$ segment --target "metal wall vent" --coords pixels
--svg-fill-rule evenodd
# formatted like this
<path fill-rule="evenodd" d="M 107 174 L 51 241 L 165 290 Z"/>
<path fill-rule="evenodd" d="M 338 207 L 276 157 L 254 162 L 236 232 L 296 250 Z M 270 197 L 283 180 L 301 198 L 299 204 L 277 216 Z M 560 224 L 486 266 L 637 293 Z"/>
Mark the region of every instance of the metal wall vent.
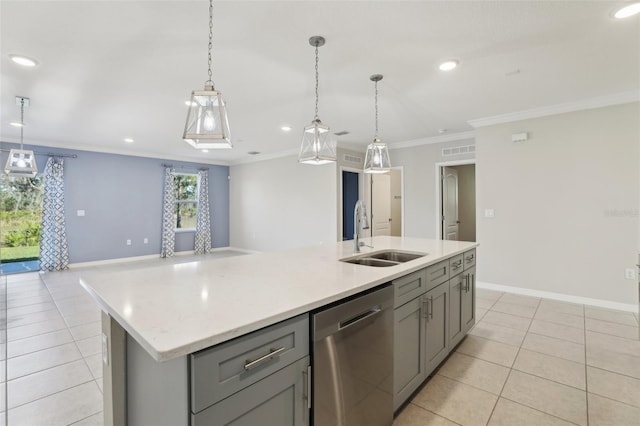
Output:
<path fill-rule="evenodd" d="M 467 146 L 462 146 L 447 148 L 443 148 L 442 151 L 442 155 L 443 157 L 456 155 L 468 154 L 475 153 L 475 145 L 465 145 Z"/>
<path fill-rule="evenodd" d="M 363 163 L 363 158 L 346 154 L 343 156 L 345 162 L 357 163 L 359 164 Z"/>

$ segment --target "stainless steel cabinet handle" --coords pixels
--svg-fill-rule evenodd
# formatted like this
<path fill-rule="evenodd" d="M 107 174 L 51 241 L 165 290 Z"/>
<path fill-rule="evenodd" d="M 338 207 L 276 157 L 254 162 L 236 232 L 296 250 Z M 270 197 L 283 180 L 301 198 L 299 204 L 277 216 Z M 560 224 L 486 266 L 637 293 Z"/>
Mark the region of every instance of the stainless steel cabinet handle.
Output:
<path fill-rule="evenodd" d="M 473 254 L 471 255 L 466 257 L 465 259 L 468 261 L 472 261 L 474 259 L 474 255 Z"/>
<path fill-rule="evenodd" d="M 464 275 L 465 283 L 465 289 L 464 287 L 465 292 L 468 292 L 469 288 L 469 275 L 468 273 Z"/>
<path fill-rule="evenodd" d="M 433 296 L 431 296 L 429 300 L 430 300 L 429 318 L 429 319 L 433 319 Z"/>
<path fill-rule="evenodd" d="M 422 301 L 423 316 L 424 318 L 428 318 L 428 306 L 427 304 L 429 299 L 423 296 Z"/>
<path fill-rule="evenodd" d="M 379 304 L 369 310 L 361 313 L 351 318 L 346 320 L 339 323 L 339 329 L 341 330 L 353 325 L 368 318 L 381 312 L 382 308 Z"/>
<path fill-rule="evenodd" d="M 454 269 L 458 269 L 461 265 L 462 267 L 462 259 L 452 264 L 452 266 Z"/>
<path fill-rule="evenodd" d="M 285 350 L 285 347 L 281 347 L 277 349 L 271 348 L 269 353 L 252 361 L 247 359 L 243 368 L 247 371 L 257 367 L 263 363 L 273 359 L 274 357 L 278 356 L 281 352 Z"/>
<path fill-rule="evenodd" d="M 311 385 L 312 369 L 311 365 L 309 365 L 306 371 L 303 371 L 303 375 L 306 376 L 306 394 L 302 398 L 307 400 L 307 408 L 311 410 L 311 389 L 312 389 Z"/>

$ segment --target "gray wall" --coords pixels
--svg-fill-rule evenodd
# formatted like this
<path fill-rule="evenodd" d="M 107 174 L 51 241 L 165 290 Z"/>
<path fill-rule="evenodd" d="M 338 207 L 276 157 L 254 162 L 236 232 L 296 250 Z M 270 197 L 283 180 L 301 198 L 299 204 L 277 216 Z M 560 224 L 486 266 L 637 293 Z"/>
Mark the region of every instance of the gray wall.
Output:
<path fill-rule="evenodd" d="M 639 173 L 640 108 L 638 103 L 620 105 L 562 114 L 481 128 L 476 131 L 477 151 L 477 234 L 479 246 L 478 280 L 490 283 L 565 294 L 629 304 L 638 304 L 637 282 L 625 279 L 625 268 L 633 268 L 637 260 L 638 237 Z M 511 134 L 529 131 L 530 140 L 520 143 L 511 143 Z M 483 211 L 490 208 L 495 210 L 495 218 L 484 218 Z"/>
<path fill-rule="evenodd" d="M 390 150 L 390 157 L 392 166 L 402 166 L 404 171 L 404 236 L 408 237 L 429 238 L 440 238 L 437 234 L 436 179 L 436 163 L 443 162 L 473 159 L 474 154 L 467 154 L 443 157 L 441 149 L 450 147 L 471 145 L 475 143 L 472 139 L 461 141 L 431 144 Z"/>
<path fill-rule="evenodd" d="M 67 233 L 69 248 L 70 262 L 74 263 L 159 254 L 161 245 L 162 198 L 164 172 L 163 163 L 173 164 L 177 171 L 196 173 L 201 166 L 209 169 L 209 194 L 211 211 L 212 247 L 229 246 L 229 167 L 83 151 L 26 145 L 25 148 L 41 152 L 77 154 L 77 159 L 65 159 L 65 198 Z M 194 232 L 176 233 L 176 252 L 193 250 Z M 47 159 L 46 155 L 37 155 L 39 172 L 43 172 Z M 85 210 L 85 217 L 77 217 L 77 210 Z M 2 151 L 2 167 L 5 163 L 7 153 Z M 2 143 L 2 148 L 7 149 L 15 145 Z M 131 246 L 126 245 L 127 238 L 133 241 Z M 148 238 L 148 244 L 143 243 L 144 238 Z"/>
<path fill-rule="evenodd" d="M 297 156 L 287 156 L 256 162 L 240 164 L 231 166 L 231 196 L 230 201 L 231 223 L 231 246 L 240 248 L 261 251 L 274 251 L 336 242 L 337 196 L 336 163 L 315 166 L 298 163 Z"/>

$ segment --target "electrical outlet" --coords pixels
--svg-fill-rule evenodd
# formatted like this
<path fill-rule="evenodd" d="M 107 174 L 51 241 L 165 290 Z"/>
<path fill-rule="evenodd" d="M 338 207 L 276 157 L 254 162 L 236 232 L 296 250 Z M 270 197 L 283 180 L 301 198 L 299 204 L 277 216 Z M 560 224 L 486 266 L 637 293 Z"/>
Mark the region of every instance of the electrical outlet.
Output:
<path fill-rule="evenodd" d="M 126 245 L 129 246 L 133 245 L 132 244 L 131 239 L 127 239 L 126 241 Z"/>
<path fill-rule="evenodd" d="M 626 268 L 625 271 L 625 279 L 632 280 L 636 279 L 635 278 L 635 272 L 634 268 Z"/>
<path fill-rule="evenodd" d="M 493 218 L 495 214 L 494 209 L 485 209 L 484 212 L 484 217 L 487 218 Z"/>

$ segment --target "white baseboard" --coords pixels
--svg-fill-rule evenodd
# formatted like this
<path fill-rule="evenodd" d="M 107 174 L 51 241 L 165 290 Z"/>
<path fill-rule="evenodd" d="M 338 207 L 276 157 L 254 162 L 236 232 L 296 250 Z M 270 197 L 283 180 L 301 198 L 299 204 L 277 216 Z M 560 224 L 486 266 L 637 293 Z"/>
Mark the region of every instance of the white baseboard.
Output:
<path fill-rule="evenodd" d="M 502 285 L 478 281 L 475 284 L 479 288 L 516 294 L 549 299 L 567 302 L 595 306 L 610 309 L 633 312 L 638 312 L 638 306 L 633 304 L 628 304 L 609 301 L 605 300 L 588 298 L 584 297 L 544 291 Z"/>
<path fill-rule="evenodd" d="M 82 262 L 69 264 L 69 269 L 80 268 L 109 265 L 111 264 L 124 263 L 157 259 L 160 260 L 160 253 L 148 255 L 120 258 L 101 260 L 96 261 Z M 220 247 L 211 249 L 211 252 L 230 251 L 236 251 L 251 254 L 259 253 L 260 252 L 231 247 Z M 174 252 L 174 256 L 186 256 L 194 254 L 193 250 Z"/>

